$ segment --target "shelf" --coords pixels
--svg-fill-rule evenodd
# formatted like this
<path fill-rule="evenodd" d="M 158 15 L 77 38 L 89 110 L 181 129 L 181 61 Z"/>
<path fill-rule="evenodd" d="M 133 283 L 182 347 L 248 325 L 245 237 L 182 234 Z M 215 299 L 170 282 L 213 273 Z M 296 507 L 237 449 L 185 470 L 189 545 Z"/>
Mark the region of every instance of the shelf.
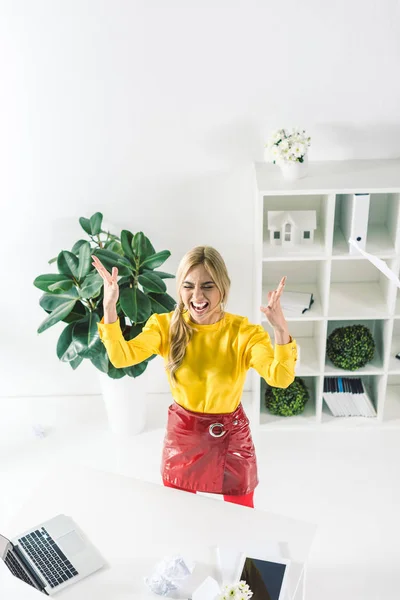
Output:
<path fill-rule="evenodd" d="M 295 193 L 299 196 L 314 194 L 341 193 L 388 192 L 398 192 L 400 188 L 400 159 L 379 159 L 375 160 L 316 161 L 309 161 L 307 177 L 296 181 L 288 181 L 283 178 L 278 166 L 261 162 L 255 162 L 255 174 L 258 192 L 262 194 L 287 195 Z"/>
<path fill-rule="evenodd" d="M 392 258 L 397 256 L 387 228 L 379 226 L 371 226 L 368 231 L 367 241 L 365 251 L 381 258 Z M 355 254 L 350 254 L 348 241 L 345 238 L 340 230 L 335 230 L 334 235 L 332 255 L 332 259 L 337 260 L 352 258 L 350 259 L 365 259 L 361 253 Z"/>
<path fill-rule="evenodd" d="M 324 374 L 326 376 L 337 376 L 344 377 L 366 375 L 379 375 L 384 373 L 381 357 L 377 356 L 373 360 L 363 367 L 354 371 L 350 371 L 336 367 L 333 364 L 329 359 L 326 359 Z"/>
<path fill-rule="evenodd" d="M 400 350 L 400 289 L 374 265 L 354 248 L 349 248 L 347 233 L 366 239 L 365 251 L 385 261 L 390 270 L 398 274 L 400 270 L 400 159 L 309 163 L 308 177 L 294 182 L 283 180 L 279 166 L 255 163 L 256 192 L 255 283 L 257 298 L 262 297 L 257 306 L 267 304 L 269 291 L 276 289 L 283 275 L 287 276 L 285 291 L 313 293 L 314 304 L 303 314 L 294 315 L 288 312 L 285 316 L 291 334 L 300 347 L 300 358 L 295 375 L 307 380 L 312 398 L 302 415 L 287 418 L 271 415 L 263 405 L 263 386 L 256 382 L 252 394 L 255 420 L 263 429 L 340 428 L 376 427 L 385 423 L 400 427 L 400 361 L 394 357 Z M 361 323 L 371 329 L 375 343 L 374 359 L 357 371 L 348 371 L 335 367 L 326 355 L 326 339 L 334 328 Z M 322 398 L 323 381 L 325 376 L 362 377 L 377 410 L 377 417 L 333 417 Z M 268 222 L 268 211 L 285 211 L 289 213 L 297 210 L 315 210 L 317 221 L 313 242 L 302 241 L 297 229 L 284 228 L 286 220 L 274 220 L 275 226 L 279 228 L 278 245 L 272 240 Z M 368 213 L 355 218 L 352 206 L 353 194 L 369 194 Z M 260 321 L 274 342 L 274 334 L 266 317 Z M 289 246 L 289 239 L 282 245 L 285 235 L 296 240 L 297 246 Z M 298 224 L 305 231 L 310 224 L 299 219 Z M 348 223 L 353 218 L 357 227 Z"/>
<path fill-rule="evenodd" d="M 396 292 L 396 289 L 395 292 L 395 319 L 400 319 L 400 290 L 398 287 Z M 394 273 L 395 271 L 398 275 L 398 270 L 395 270 L 394 268 Z"/>
<path fill-rule="evenodd" d="M 314 301 L 310 309 L 303 314 L 296 316 L 288 315 L 286 320 L 318 320 L 323 318 L 324 312 L 321 294 L 326 287 L 325 265 L 325 261 L 288 261 L 281 261 L 262 263 L 262 298 L 260 304 L 266 305 L 268 298 L 268 292 L 276 289 L 282 277 L 286 274 L 287 278 L 282 298 L 284 297 L 285 291 L 290 291 L 312 293 Z"/>
<path fill-rule="evenodd" d="M 318 341 L 314 338 L 297 337 L 293 336 L 300 348 L 300 361 L 298 365 L 296 365 L 296 376 L 302 377 L 307 376 L 315 376 L 321 374 L 321 370 L 319 366 L 319 356 L 317 346 Z"/>
<path fill-rule="evenodd" d="M 266 229 L 263 233 L 263 260 L 289 260 L 323 260 L 327 258 L 324 245 L 320 231 L 316 232 L 313 244 L 309 245 L 298 244 L 291 247 L 289 246 L 285 247 L 272 245 L 268 239 L 269 233 Z"/>
<path fill-rule="evenodd" d="M 400 374 L 400 360 L 396 359 L 395 355 L 400 352 L 400 321 L 396 320 L 394 322 L 393 334 L 390 346 L 390 352 L 388 364 L 388 374 Z"/>
<path fill-rule="evenodd" d="M 312 403 L 312 398 L 310 398 L 306 405 L 303 413 L 299 415 L 288 417 L 284 417 L 271 414 L 265 407 L 261 407 L 260 420 L 260 427 L 265 428 L 273 426 L 274 429 L 282 429 L 293 428 L 297 429 L 302 425 L 306 426 L 315 425 L 317 421 L 315 409 L 315 404 Z"/>
<path fill-rule="evenodd" d="M 326 402 L 322 398 L 322 404 L 321 423 L 324 427 L 325 425 L 356 427 L 375 426 L 380 422 L 378 416 L 333 416 Z M 376 410 L 379 414 L 378 405 L 378 399 L 379 393 L 382 388 L 381 384 L 384 377 L 382 374 L 373 375 L 369 374 L 363 374 L 362 379 L 363 383 Z M 359 377 L 361 373 L 355 372 L 345 372 L 345 377 Z"/>
<path fill-rule="evenodd" d="M 322 425 L 324 429 L 328 427 L 336 428 L 336 427 L 341 429 L 346 428 L 352 429 L 355 428 L 360 428 L 377 427 L 380 423 L 377 417 L 364 417 L 358 416 L 350 417 L 352 416 L 344 417 L 334 417 L 328 408 L 324 400 L 323 404 L 322 415 Z"/>
<path fill-rule="evenodd" d="M 347 320 L 335 321 L 337 320 L 328 321 L 327 332 L 327 340 L 334 329 L 354 325 L 364 325 L 371 331 L 375 344 L 374 358 L 363 367 L 354 371 L 350 371 L 334 366 L 326 354 L 325 370 L 324 374 L 328 376 L 341 376 L 345 377 L 353 375 L 355 376 L 366 375 L 378 375 L 384 373 L 383 355 L 383 351 L 388 334 L 390 324 L 388 320 L 367 320 L 358 319 L 354 320 Z"/>
<path fill-rule="evenodd" d="M 328 319 L 355 319 L 358 317 L 363 319 L 386 318 L 390 315 L 385 298 L 379 284 L 373 283 L 331 283 L 328 314 Z"/>
<path fill-rule="evenodd" d="M 324 338 L 325 327 L 323 321 L 300 321 L 296 320 L 291 322 L 290 329 L 290 335 L 295 339 L 299 349 L 299 358 L 296 364 L 296 376 L 304 377 L 309 376 L 318 376 L 322 374 L 323 355 L 325 355 Z M 272 327 L 268 324 L 263 325 L 270 335 L 272 341 L 274 341 L 274 336 Z"/>
<path fill-rule="evenodd" d="M 309 321 L 320 320 L 324 319 L 321 301 L 318 291 L 315 290 L 315 285 L 305 284 L 299 284 L 297 283 L 292 285 L 288 283 L 289 277 L 285 286 L 285 290 L 290 291 L 313 293 L 313 298 L 314 302 L 309 310 L 302 314 L 294 316 L 285 315 L 285 319 L 288 321 Z M 276 289 L 277 283 L 274 288 L 272 283 L 268 287 L 263 285 L 261 305 L 266 306 L 268 299 L 268 292 Z M 267 318 L 262 318 L 263 323 L 267 322 Z"/>
<path fill-rule="evenodd" d="M 384 409 L 384 421 L 392 424 L 396 423 L 400 425 L 400 379 L 396 379 L 389 376 L 388 385 L 386 391 L 386 395 Z M 391 383 L 391 381 L 396 381 L 396 383 Z"/>
<path fill-rule="evenodd" d="M 263 204 L 263 257 L 266 259 L 277 259 L 281 260 L 304 256 L 315 260 L 318 256 L 323 258 L 327 257 L 326 243 L 329 226 L 328 220 L 329 210 L 329 196 L 317 195 L 302 196 L 301 199 L 297 196 L 274 197 L 269 195 L 264 197 Z M 284 225 L 279 221 L 277 224 L 281 227 L 280 238 L 276 244 L 271 239 L 273 232 L 269 230 L 270 222 L 269 211 L 276 211 L 291 214 L 295 220 L 295 212 L 309 210 L 315 211 L 316 221 L 316 228 L 310 232 L 313 240 L 300 241 L 292 245 L 285 241 L 285 235 L 283 231 Z M 289 235 L 295 239 L 296 233 L 301 237 L 301 233 L 295 228 Z"/>
<path fill-rule="evenodd" d="M 396 256 L 395 246 L 397 225 L 399 218 L 399 194 L 370 193 L 368 205 L 368 220 L 365 232 L 366 238 L 365 248 L 368 253 L 374 254 L 382 258 L 391 258 Z M 332 253 L 334 258 L 344 258 L 348 256 L 363 257 L 356 249 L 349 247 L 347 236 L 345 232 L 349 226 L 348 221 L 350 217 L 350 203 L 354 197 L 352 194 L 337 194 L 335 202 L 334 231 L 333 249 Z M 363 228 L 359 233 L 362 235 Z"/>
<path fill-rule="evenodd" d="M 389 309 L 391 294 L 390 282 L 385 275 L 366 259 L 350 258 L 345 261 L 331 261 L 331 275 L 328 314 L 329 319 L 380 318 L 386 318 L 391 314 Z M 389 259 L 385 261 L 390 269 L 396 268 L 394 259 Z"/>
<path fill-rule="evenodd" d="M 263 261 L 267 262 L 274 261 L 282 261 L 289 260 L 294 261 L 317 260 L 326 260 L 329 256 L 324 252 L 324 248 L 320 240 L 319 235 L 317 235 L 313 246 L 297 246 L 291 250 L 286 250 L 283 254 L 281 248 L 272 246 L 268 243 L 264 241 L 263 250 Z"/>
<path fill-rule="evenodd" d="M 317 424 L 316 409 L 316 390 L 319 378 L 311 377 L 301 377 L 306 385 L 310 395 L 309 399 L 302 414 L 293 416 L 285 417 L 271 414 L 265 406 L 264 396 L 267 385 L 263 379 L 260 380 L 260 428 L 268 428 L 272 426 L 275 429 L 299 428 L 299 426 L 308 426 Z"/>

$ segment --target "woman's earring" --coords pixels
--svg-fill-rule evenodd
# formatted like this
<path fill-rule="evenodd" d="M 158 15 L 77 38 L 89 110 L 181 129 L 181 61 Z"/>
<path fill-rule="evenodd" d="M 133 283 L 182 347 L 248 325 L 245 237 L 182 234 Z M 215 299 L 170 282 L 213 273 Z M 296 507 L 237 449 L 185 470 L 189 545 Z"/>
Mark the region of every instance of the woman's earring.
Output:
<path fill-rule="evenodd" d="M 224 304 L 222 301 L 220 305 L 220 310 L 223 311 L 224 311 Z"/>

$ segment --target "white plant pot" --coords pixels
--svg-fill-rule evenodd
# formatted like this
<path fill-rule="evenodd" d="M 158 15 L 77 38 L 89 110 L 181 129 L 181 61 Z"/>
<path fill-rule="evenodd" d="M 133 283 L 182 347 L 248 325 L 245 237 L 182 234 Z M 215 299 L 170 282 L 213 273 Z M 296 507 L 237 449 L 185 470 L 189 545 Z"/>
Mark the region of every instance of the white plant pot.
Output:
<path fill-rule="evenodd" d="M 147 370 L 139 376 L 135 378 L 127 376 L 116 380 L 103 373 L 99 373 L 100 384 L 110 428 L 113 433 L 126 436 L 134 435 L 138 434 L 144 430 L 146 423 L 147 408 L 146 397 L 148 377 L 147 376 Z"/>
<path fill-rule="evenodd" d="M 306 176 L 308 171 L 308 155 L 306 154 L 302 163 L 297 161 L 296 162 L 288 161 L 280 165 L 281 170 L 283 177 L 287 180 L 292 181 L 300 179 Z"/>

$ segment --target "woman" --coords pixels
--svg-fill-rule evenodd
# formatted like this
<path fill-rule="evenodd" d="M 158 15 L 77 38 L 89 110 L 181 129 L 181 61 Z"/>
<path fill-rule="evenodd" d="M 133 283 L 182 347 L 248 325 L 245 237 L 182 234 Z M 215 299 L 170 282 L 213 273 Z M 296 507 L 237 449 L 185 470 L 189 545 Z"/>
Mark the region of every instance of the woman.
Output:
<path fill-rule="evenodd" d="M 169 313 L 151 315 L 141 333 L 129 342 L 123 338 L 116 309 L 119 292 L 117 280 L 118 270 L 115 266 L 110 274 L 97 257 L 93 256 L 93 264 L 104 280 L 104 317 L 98 325 L 99 334 L 112 364 L 117 368 L 132 366 L 155 354 L 163 357 L 174 402 L 169 408 L 167 429 L 164 441 L 161 470 L 164 485 L 192 492 L 196 491 L 223 494 L 226 501 L 253 507 L 253 493 L 258 483 L 256 457 L 248 420 L 241 404 L 241 397 L 247 371 L 253 366 L 271 386 L 286 388 L 293 382 L 297 351 L 296 342 L 290 336 L 280 303 L 286 277 L 283 277 L 277 289 L 268 293 L 268 307 L 259 307 L 274 328 L 276 346 L 274 351 L 268 334 L 261 325 L 253 325 L 244 317 L 224 312 L 230 286 L 230 281 L 223 258 L 213 247 L 199 245 L 187 253 L 180 262 L 177 273 L 177 293 L 179 300 L 175 310 Z"/>

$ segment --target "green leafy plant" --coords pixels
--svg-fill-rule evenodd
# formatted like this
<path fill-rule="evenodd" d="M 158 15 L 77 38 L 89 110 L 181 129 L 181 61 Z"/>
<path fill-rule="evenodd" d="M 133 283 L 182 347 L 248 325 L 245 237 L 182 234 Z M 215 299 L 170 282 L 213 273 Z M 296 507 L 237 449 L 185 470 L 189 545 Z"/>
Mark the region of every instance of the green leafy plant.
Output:
<path fill-rule="evenodd" d="M 266 389 L 265 396 L 265 406 L 273 415 L 288 416 L 294 416 L 302 413 L 309 398 L 309 393 L 303 379 L 297 377 L 286 389 L 273 387 L 271 386 Z"/>
<path fill-rule="evenodd" d="M 374 358 L 375 344 L 371 331 L 365 325 L 351 325 L 334 329 L 327 339 L 327 355 L 334 365 L 337 367 L 351 371 L 358 369 L 364 366 Z"/>
<path fill-rule="evenodd" d="M 75 370 L 86 357 L 96 368 L 114 379 L 119 379 L 125 376 L 136 377 L 143 373 L 153 356 L 137 365 L 117 370 L 110 362 L 104 345 L 100 339 L 97 327 L 103 316 L 103 280 L 92 264 L 92 255 L 96 255 L 110 272 L 113 266 L 118 266 L 120 295 L 116 308 L 124 338 L 129 341 L 139 334 L 148 318 L 154 313 L 171 312 L 177 303 L 167 294 L 165 280 L 176 276 L 156 269 L 164 263 L 171 254 L 167 249 L 157 253 L 148 238 L 141 232 L 134 234 L 127 230 L 122 230 L 120 238 L 102 229 L 103 214 L 97 212 L 88 219 L 81 217 L 78 221 L 90 240 L 81 239 L 76 242 L 70 251 L 62 250 L 49 264 L 56 262 L 58 273 L 39 275 L 32 283 L 44 293 L 38 302 L 48 315 L 37 330 L 39 334 L 60 322 L 67 323 L 58 340 L 56 349 L 58 358 L 67 363 Z"/>

